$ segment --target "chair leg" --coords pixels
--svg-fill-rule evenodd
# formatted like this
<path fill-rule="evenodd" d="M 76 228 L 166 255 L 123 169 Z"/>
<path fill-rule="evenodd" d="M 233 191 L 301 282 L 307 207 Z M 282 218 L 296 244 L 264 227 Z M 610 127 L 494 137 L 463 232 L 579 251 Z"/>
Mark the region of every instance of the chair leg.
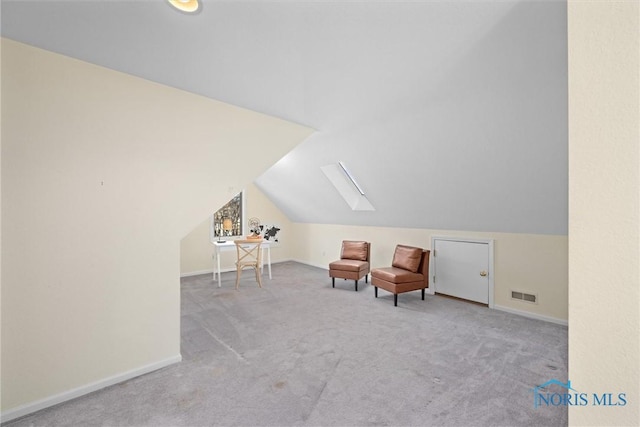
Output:
<path fill-rule="evenodd" d="M 426 299 L 425 298 L 425 288 L 422 288 L 422 300 Z"/>
<path fill-rule="evenodd" d="M 256 279 L 258 283 L 260 288 L 262 288 L 261 277 L 260 271 L 260 267 L 258 266 L 256 266 L 255 269 Z"/>
<path fill-rule="evenodd" d="M 374 290 L 375 298 L 379 297 L 378 296 L 378 287 L 374 287 Z"/>
<path fill-rule="evenodd" d="M 394 306 L 398 307 L 397 306 L 398 295 L 396 294 L 394 294 Z"/>
<path fill-rule="evenodd" d="M 365 275 L 365 283 L 368 283 L 368 275 Z"/>
<path fill-rule="evenodd" d="M 355 280 L 355 290 L 357 293 L 358 289 L 358 280 Z"/>
<path fill-rule="evenodd" d="M 332 287 L 335 288 L 335 277 L 332 277 Z"/>
<path fill-rule="evenodd" d="M 236 283 L 236 290 L 240 289 L 239 288 L 239 282 L 242 271 L 242 269 L 241 268 L 237 268 Z"/>

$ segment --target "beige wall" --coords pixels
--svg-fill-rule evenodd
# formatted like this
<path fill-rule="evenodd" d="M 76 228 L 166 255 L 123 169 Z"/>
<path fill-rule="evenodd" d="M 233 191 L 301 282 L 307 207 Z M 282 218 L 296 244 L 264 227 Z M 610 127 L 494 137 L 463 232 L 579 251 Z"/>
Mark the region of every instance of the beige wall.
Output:
<path fill-rule="evenodd" d="M 258 217 L 263 225 L 275 225 L 282 230 L 278 232 L 278 243 L 273 243 L 271 247 L 271 258 L 273 263 L 291 259 L 290 247 L 293 238 L 291 221 L 252 183 L 245 187 L 245 199 L 246 219 L 253 217 Z M 197 274 L 208 273 L 212 271 L 212 256 L 213 248 L 210 242 L 210 218 L 208 217 L 181 240 L 181 275 L 185 276 Z M 221 270 L 234 270 L 235 252 L 221 252 Z"/>
<path fill-rule="evenodd" d="M 181 276 L 187 276 L 201 274 L 208 272 L 212 269 L 212 246 L 209 242 L 209 235 L 210 219 L 208 218 L 202 222 L 188 234 L 180 240 L 180 270 Z"/>
<path fill-rule="evenodd" d="M 487 233 L 381 227 L 366 227 L 295 223 L 294 228 L 296 237 L 293 252 L 293 258 L 299 261 L 326 268 L 330 262 L 339 257 L 341 240 L 346 239 L 363 239 L 371 242 L 371 258 L 372 267 L 389 266 L 396 244 L 404 244 L 430 248 L 432 237 L 462 237 L 494 240 L 494 304 L 502 308 L 528 313 L 560 323 L 567 323 L 567 236 L 532 235 L 503 233 Z M 536 305 L 510 299 L 510 289 L 531 291 L 538 294 L 540 303 Z"/>
<path fill-rule="evenodd" d="M 587 393 L 615 393 L 626 393 L 628 404 L 622 407 L 603 407 L 599 406 L 569 407 L 569 423 L 576 426 L 597 425 L 640 426 L 640 218 L 639 145 L 640 135 L 639 83 L 640 67 L 640 7 L 638 1 L 586 1 L 568 0 L 569 58 L 569 190 L 569 302 L 569 376 L 575 389 Z"/>
<path fill-rule="evenodd" d="M 14 414 L 45 398 L 49 403 L 71 391 L 152 367 L 179 360 L 180 272 L 180 239 L 229 198 L 229 188 L 242 188 L 313 132 L 309 129 L 8 40 L 2 39 L 2 412 Z M 219 161 L 219 157 L 243 159 L 242 165 Z M 259 157 L 244 155 L 268 145 Z"/>

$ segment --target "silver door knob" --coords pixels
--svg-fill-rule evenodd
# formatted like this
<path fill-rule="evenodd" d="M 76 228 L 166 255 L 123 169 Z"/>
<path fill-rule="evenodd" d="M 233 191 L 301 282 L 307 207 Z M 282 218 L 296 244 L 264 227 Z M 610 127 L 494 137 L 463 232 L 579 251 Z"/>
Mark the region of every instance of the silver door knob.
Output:
<path fill-rule="evenodd" d="M 488 275 L 487 271 L 484 271 L 484 270 L 480 272 L 480 276 L 485 277 Z"/>

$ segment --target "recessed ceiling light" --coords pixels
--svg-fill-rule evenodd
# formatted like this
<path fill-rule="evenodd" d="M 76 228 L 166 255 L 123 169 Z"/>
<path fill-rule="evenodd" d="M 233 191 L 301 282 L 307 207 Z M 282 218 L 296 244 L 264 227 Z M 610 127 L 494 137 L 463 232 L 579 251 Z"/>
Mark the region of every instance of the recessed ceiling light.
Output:
<path fill-rule="evenodd" d="M 199 7 L 199 0 L 167 0 L 172 6 L 181 11 L 191 13 L 198 11 Z"/>

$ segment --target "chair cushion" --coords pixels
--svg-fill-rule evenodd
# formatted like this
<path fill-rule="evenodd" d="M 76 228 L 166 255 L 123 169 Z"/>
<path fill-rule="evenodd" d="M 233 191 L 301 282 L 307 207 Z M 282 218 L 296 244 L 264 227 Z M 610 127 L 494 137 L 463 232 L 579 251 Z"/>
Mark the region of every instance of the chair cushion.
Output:
<path fill-rule="evenodd" d="M 371 273 L 372 278 L 378 278 L 385 281 L 392 283 L 398 284 L 412 282 L 417 282 L 424 281 L 424 275 L 408 271 L 405 269 L 393 267 L 387 267 L 383 268 L 377 268 L 372 270 Z"/>
<path fill-rule="evenodd" d="M 329 269 L 331 270 L 352 271 L 357 272 L 365 270 L 369 271 L 369 263 L 365 261 L 345 259 L 336 261 L 329 263 Z"/>
<path fill-rule="evenodd" d="M 342 246 L 341 255 L 341 259 L 349 259 L 354 260 L 367 261 L 368 253 L 368 249 L 367 242 L 363 241 L 343 241 Z"/>
<path fill-rule="evenodd" d="M 413 273 L 417 272 L 419 267 L 422 255 L 422 249 L 420 248 L 402 245 L 397 245 L 395 251 L 392 263 L 392 266 L 395 267 L 407 270 Z"/>

